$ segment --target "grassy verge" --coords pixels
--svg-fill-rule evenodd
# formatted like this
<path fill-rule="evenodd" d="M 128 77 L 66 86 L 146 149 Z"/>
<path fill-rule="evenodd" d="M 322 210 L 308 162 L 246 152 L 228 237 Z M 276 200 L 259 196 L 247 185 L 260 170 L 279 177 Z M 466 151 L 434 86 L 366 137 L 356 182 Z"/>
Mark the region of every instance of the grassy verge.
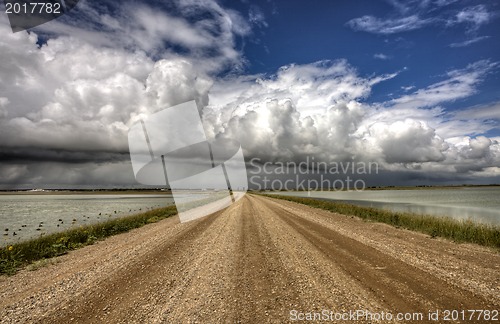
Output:
<path fill-rule="evenodd" d="M 453 240 L 457 242 L 467 242 L 500 249 L 500 227 L 477 223 L 470 220 L 460 221 L 447 217 L 440 217 L 400 212 L 396 212 L 380 209 L 368 207 L 364 207 L 338 202 L 334 202 L 316 199 L 276 195 L 264 194 L 264 196 L 295 202 L 341 214 L 356 216 L 363 219 L 389 224 L 394 226 L 424 233 L 434 237 L 442 237 Z"/>
<path fill-rule="evenodd" d="M 124 217 L 90 225 L 80 227 L 62 232 L 52 234 L 0 248 L 0 274 L 13 274 L 19 269 L 27 265 L 37 262 L 36 264 L 43 264 L 42 260 L 67 253 L 69 251 L 91 244 L 103 238 L 128 231 L 132 229 L 137 228 L 149 223 L 153 223 L 178 213 L 174 205 L 167 207 L 153 210 L 143 213 Z"/>

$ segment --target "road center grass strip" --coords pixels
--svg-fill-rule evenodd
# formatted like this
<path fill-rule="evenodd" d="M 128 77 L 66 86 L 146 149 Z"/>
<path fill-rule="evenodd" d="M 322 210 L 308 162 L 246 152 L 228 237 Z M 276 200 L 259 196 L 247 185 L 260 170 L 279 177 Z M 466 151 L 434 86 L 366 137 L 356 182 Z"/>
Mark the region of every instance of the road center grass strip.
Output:
<path fill-rule="evenodd" d="M 478 244 L 483 246 L 492 247 L 500 250 L 500 227 L 492 225 L 478 223 L 470 220 L 461 221 L 448 217 L 441 217 L 411 213 L 397 212 L 368 207 L 363 207 L 345 203 L 329 201 L 317 199 L 267 194 L 258 193 L 264 196 L 290 201 L 333 212 L 346 215 L 355 216 L 367 220 L 385 223 L 397 227 L 420 232 L 435 237 L 441 237 L 450 239 L 456 242 L 465 242 Z"/>
<path fill-rule="evenodd" d="M 149 223 L 153 223 L 163 219 L 177 214 L 176 206 L 169 206 L 142 213 L 84 226 L 64 231 L 21 242 L 8 246 L 0 248 L 0 274 L 5 274 L 10 275 L 16 273 L 19 269 L 37 261 L 65 254 L 69 251 L 88 245 L 92 244 L 96 241 L 117 234 L 126 232 L 132 229 L 140 227 Z"/>

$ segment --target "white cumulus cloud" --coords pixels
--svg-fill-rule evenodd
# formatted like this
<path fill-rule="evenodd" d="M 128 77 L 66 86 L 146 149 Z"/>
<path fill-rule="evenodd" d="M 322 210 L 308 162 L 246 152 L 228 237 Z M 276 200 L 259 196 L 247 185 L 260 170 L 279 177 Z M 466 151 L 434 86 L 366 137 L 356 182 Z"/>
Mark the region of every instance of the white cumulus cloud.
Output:
<path fill-rule="evenodd" d="M 500 140 L 480 135 L 498 126 L 498 104 L 467 109 L 450 115 L 440 105 L 472 95 L 477 92 L 477 85 L 499 64 L 485 60 L 448 72 L 441 81 L 420 89 L 406 88 L 407 94 L 390 101 L 373 104 L 366 103 L 374 85 L 396 77 L 400 73 L 364 76 L 345 60 L 321 61 L 305 64 L 290 64 L 269 75 L 228 74 L 222 80 L 214 75 L 230 66 L 240 68 L 245 60 L 235 48 L 235 38 L 251 34 L 251 26 L 264 25 L 265 20 L 254 9 L 252 21 L 247 21 L 241 14 L 222 8 L 216 1 L 173 1 L 185 18 L 175 17 L 148 7 L 126 4 L 112 17 L 84 4 L 81 12 L 95 24 L 83 25 L 57 21 L 44 25 L 37 32 L 51 34 L 46 44 L 38 46 L 38 33 L 11 33 L 5 17 L 0 18 L 0 52 L 0 184 L 90 184 L 106 182 L 126 185 L 134 182 L 129 162 L 127 136 L 128 128 L 142 117 L 169 106 L 193 99 L 198 102 L 208 137 L 226 137 L 238 139 L 248 157 L 259 157 L 263 160 L 300 161 L 311 155 L 322 161 L 343 161 L 347 160 L 378 161 L 384 169 L 405 172 L 409 167 L 437 174 L 463 172 L 474 174 L 496 174 L 500 159 Z M 387 34 L 414 29 L 426 23 L 417 17 L 410 16 L 404 19 L 384 21 L 371 17 L 350 23 L 361 30 L 372 31 L 378 28 Z M 182 55 L 173 51 L 157 52 L 165 43 L 183 48 Z M 206 14 L 207 19 L 189 20 L 201 13 Z"/>

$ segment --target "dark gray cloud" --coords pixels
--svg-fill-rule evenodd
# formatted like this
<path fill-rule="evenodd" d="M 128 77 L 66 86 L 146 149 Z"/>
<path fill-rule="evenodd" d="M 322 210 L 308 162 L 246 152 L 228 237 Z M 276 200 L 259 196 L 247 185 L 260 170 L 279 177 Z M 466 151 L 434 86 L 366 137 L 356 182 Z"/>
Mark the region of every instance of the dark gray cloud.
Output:
<path fill-rule="evenodd" d="M 92 162 L 84 163 L 51 162 L 40 162 L 24 161 L 19 163 L 11 162 L 1 162 L 0 165 L 0 189 L 19 189 L 42 188 L 52 189 L 63 188 L 93 188 L 97 187 L 110 188 L 139 187 L 135 181 L 131 166 L 129 161 L 112 163 L 96 163 Z"/>
<path fill-rule="evenodd" d="M 131 160 L 129 152 L 90 151 L 74 151 L 50 149 L 46 149 L 35 147 L 0 147 L 0 159 L 1 163 L 10 163 L 15 162 L 20 163 L 24 162 L 28 163 L 43 162 L 81 163 L 86 163 L 90 162 L 99 163 L 113 163 L 127 161 Z"/>
<path fill-rule="evenodd" d="M 203 115 L 205 131 L 209 138 L 238 139 L 248 159 L 257 157 L 264 161 L 287 161 L 300 162 L 312 157 L 320 161 L 348 161 L 377 162 L 384 174 L 368 176 L 374 184 L 410 181 L 461 181 L 498 179 L 500 155 L 500 138 L 479 136 L 498 126 L 497 103 L 482 107 L 472 107 L 455 114 L 446 114 L 438 105 L 473 95 L 481 81 L 499 67 L 497 63 L 484 60 L 447 73 L 442 80 L 421 89 L 409 88 L 405 95 L 390 101 L 371 105 L 364 103 L 374 85 L 396 77 L 405 71 L 396 71 L 392 74 L 363 76 L 345 60 L 285 65 L 273 75 L 242 75 L 218 80 L 214 73 L 233 65 L 238 70 L 245 61 L 235 49 L 236 38 L 251 34 L 251 26 L 265 26 L 265 20 L 254 10 L 250 21 L 210 0 L 200 2 L 176 1 L 172 5 L 186 18 L 180 18 L 154 11 L 155 6 L 135 6 L 130 2 L 120 8 L 93 8 L 86 1 L 80 9 L 89 25 L 59 21 L 46 25 L 37 32 L 53 34 L 47 43 L 39 47 L 36 33 L 11 33 L 5 18 L 0 18 L 0 52 L 0 182 L 4 186 L 77 186 L 134 185 L 135 181 L 129 160 L 127 134 L 132 124 L 164 108 L 194 99 Z M 159 56 L 156 50 L 166 42 L 184 47 L 180 53 L 167 52 Z M 414 20 L 383 23 L 388 33 Z M 203 22 L 191 18 L 207 13 Z M 381 24 L 380 20 L 364 20 Z"/>

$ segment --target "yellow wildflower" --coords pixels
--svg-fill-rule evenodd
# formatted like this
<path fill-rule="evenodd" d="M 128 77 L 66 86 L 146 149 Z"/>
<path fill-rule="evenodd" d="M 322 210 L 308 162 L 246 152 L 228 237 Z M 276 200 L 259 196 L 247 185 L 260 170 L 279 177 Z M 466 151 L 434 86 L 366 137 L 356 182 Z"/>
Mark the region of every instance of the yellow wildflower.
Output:
<path fill-rule="evenodd" d="M 13 246 L 9 246 L 8 249 L 10 251 L 14 250 L 13 249 Z"/>

